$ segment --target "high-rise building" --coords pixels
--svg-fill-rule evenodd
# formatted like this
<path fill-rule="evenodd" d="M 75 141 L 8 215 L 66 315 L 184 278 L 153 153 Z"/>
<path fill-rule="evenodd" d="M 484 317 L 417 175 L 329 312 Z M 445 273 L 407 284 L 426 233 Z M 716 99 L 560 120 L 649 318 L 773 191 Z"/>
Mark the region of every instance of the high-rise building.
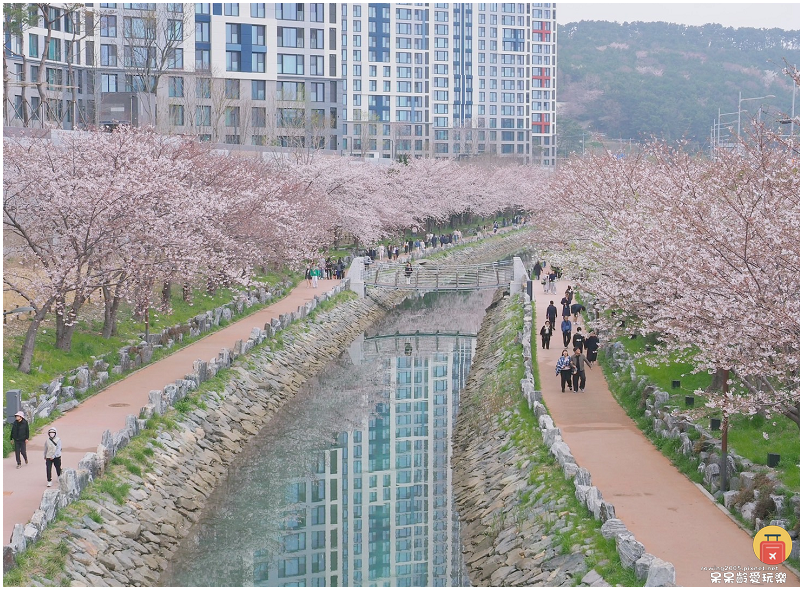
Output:
<path fill-rule="evenodd" d="M 555 166 L 556 12 L 554 3 L 100 3 L 35 5 L 30 17 L 21 9 L 6 23 L 3 40 L 12 75 L 6 87 L 4 113 L 6 126 L 54 125 L 68 129 L 117 124 L 154 125 L 163 132 L 199 136 L 202 140 L 237 145 L 321 148 L 337 153 L 373 158 L 436 157 L 461 158 L 490 155 L 547 166 Z"/>

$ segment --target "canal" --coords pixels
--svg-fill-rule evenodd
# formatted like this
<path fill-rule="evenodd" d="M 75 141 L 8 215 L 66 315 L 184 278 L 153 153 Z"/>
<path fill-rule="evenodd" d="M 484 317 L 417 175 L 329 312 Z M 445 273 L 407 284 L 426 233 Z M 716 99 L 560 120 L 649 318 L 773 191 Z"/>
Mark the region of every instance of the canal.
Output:
<path fill-rule="evenodd" d="M 475 348 L 475 335 L 492 296 L 491 291 L 428 294 L 408 299 L 356 341 L 280 410 L 265 428 L 251 440 L 209 498 L 200 517 L 161 576 L 161 586 L 464 586 L 469 584 L 461 557 L 458 516 L 454 507 L 450 467 L 452 430 Z"/>

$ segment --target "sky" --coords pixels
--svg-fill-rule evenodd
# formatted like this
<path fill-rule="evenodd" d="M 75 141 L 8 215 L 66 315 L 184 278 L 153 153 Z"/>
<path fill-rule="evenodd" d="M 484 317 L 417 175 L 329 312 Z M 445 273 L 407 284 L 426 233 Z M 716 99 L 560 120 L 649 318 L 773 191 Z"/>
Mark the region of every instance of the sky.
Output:
<path fill-rule="evenodd" d="M 683 2 L 661 3 L 638 2 L 628 3 L 595 3 L 557 2 L 557 22 L 561 25 L 582 20 L 600 20 L 622 22 L 642 21 L 647 22 L 659 21 L 698 26 L 709 23 L 716 23 L 728 27 L 780 28 L 786 30 L 800 30 L 800 2 L 759 3 L 729 2 L 699 3 Z"/>

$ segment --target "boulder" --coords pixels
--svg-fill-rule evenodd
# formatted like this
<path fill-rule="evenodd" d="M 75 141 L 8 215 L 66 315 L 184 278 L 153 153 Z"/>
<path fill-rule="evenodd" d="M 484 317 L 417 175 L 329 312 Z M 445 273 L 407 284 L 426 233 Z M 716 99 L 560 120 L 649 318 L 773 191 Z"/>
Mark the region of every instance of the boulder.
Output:
<path fill-rule="evenodd" d="M 674 586 L 676 582 L 676 577 L 674 565 L 659 558 L 655 557 L 650 564 L 645 585 L 647 587 L 655 587 Z"/>
<path fill-rule="evenodd" d="M 617 552 L 619 553 L 622 564 L 625 568 L 632 569 L 637 560 L 645 553 L 644 545 L 637 541 L 634 535 L 630 533 L 622 533 L 616 537 Z"/>

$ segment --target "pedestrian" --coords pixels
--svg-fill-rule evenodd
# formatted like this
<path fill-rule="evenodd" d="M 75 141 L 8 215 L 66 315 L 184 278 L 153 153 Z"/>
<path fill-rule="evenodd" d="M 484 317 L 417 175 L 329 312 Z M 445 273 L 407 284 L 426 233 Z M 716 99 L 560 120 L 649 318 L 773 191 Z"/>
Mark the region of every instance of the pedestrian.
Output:
<path fill-rule="evenodd" d="M 591 368 L 593 364 L 597 359 L 597 354 L 599 347 L 599 339 L 594 330 L 589 330 L 589 334 L 585 342 L 587 362 L 588 366 Z"/>
<path fill-rule="evenodd" d="M 306 264 L 305 274 L 305 278 L 307 283 L 307 287 L 311 287 L 312 285 L 312 277 L 310 264 Z"/>
<path fill-rule="evenodd" d="M 538 281 L 542 271 L 542 266 L 538 259 L 533 268 L 533 272 L 536 278 Z"/>
<path fill-rule="evenodd" d="M 554 294 L 556 294 L 557 293 L 556 288 L 557 274 L 553 268 L 551 266 L 551 270 L 548 276 L 549 281 L 550 285 L 550 292 Z"/>
<path fill-rule="evenodd" d="M 406 264 L 404 272 L 405 274 L 406 280 L 406 284 L 410 286 L 410 281 L 413 270 L 412 265 L 410 261 L 409 260 Z"/>
<path fill-rule="evenodd" d="M 379 260 L 382 261 L 384 256 L 385 248 L 386 247 L 382 244 L 380 244 L 378 248 Z"/>
<path fill-rule="evenodd" d="M 573 316 L 573 322 L 577 322 L 579 318 L 581 313 L 585 308 L 582 304 L 576 302 L 571 304 L 570 308 Z"/>
<path fill-rule="evenodd" d="M 557 309 L 552 300 L 551 300 L 549 305 L 546 310 L 546 315 L 547 319 L 550 323 L 551 327 L 554 327 L 555 325 L 557 314 Z"/>
<path fill-rule="evenodd" d="M 48 431 L 48 437 L 45 442 L 44 447 L 44 456 L 46 463 L 47 487 L 52 487 L 52 467 L 55 466 L 57 476 L 60 477 L 61 473 L 61 466 L 62 444 L 61 440 L 57 435 L 57 430 L 52 426 Z"/>
<path fill-rule="evenodd" d="M 567 302 L 566 298 L 562 298 L 562 317 L 566 318 L 570 318 L 572 315 L 569 303 Z"/>
<path fill-rule="evenodd" d="M 549 345 L 552 334 L 552 326 L 550 321 L 545 321 L 545 323 L 541 329 L 540 332 L 542 344 L 543 349 L 549 349 Z"/>
<path fill-rule="evenodd" d="M 556 364 L 556 375 L 561 377 L 561 389 L 562 393 L 565 392 L 565 387 L 569 387 L 570 391 L 572 390 L 571 380 L 572 374 L 572 369 L 570 357 L 567 349 L 564 349 Z"/>
<path fill-rule="evenodd" d="M 318 267 L 315 268 L 311 270 L 312 284 L 312 286 L 315 290 L 318 286 L 318 279 L 320 275 L 320 271 Z"/>
<path fill-rule="evenodd" d="M 331 257 L 329 257 L 325 259 L 325 268 L 326 278 L 331 281 L 333 274 L 333 263 Z"/>
<path fill-rule="evenodd" d="M 561 329 L 563 337 L 563 342 L 565 347 L 569 346 L 571 338 L 572 324 L 568 316 L 563 318 L 561 325 Z"/>
<path fill-rule="evenodd" d="M 573 387 L 573 391 L 578 392 L 578 391 L 582 392 L 585 390 L 586 380 L 586 373 L 585 371 L 587 359 L 580 348 L 576 347 L 573 350 L 575 354 L 571 357 Z"/>
<path fill-rule="evenodd" d="M 571 305 L 573 300 L 574 295 L 574 291 L 570 285 L 569 284 L 565 293 L 565 297 L 567 298 L 569 304 Z"/>
<path fill-rule="evenodd" d="M 580 348 L 582 352 L 585 350 L 585 337 L 582 333 L 580 327 L 576 327 L 576 332 L 572 339 L 572 343 L 573 347 Z"/>
<path fill-rule="evenodd" d="M 15 456 L 17 465 L 17 469 L 21 469 L 21 456 L 27 466 L 28 462 L 26 445 L 30 436 L 29 424 L 26 419 L 22 410 L 15 413 L 15 419 L 11 429 L 10 440 L 14 441 Z"/>

